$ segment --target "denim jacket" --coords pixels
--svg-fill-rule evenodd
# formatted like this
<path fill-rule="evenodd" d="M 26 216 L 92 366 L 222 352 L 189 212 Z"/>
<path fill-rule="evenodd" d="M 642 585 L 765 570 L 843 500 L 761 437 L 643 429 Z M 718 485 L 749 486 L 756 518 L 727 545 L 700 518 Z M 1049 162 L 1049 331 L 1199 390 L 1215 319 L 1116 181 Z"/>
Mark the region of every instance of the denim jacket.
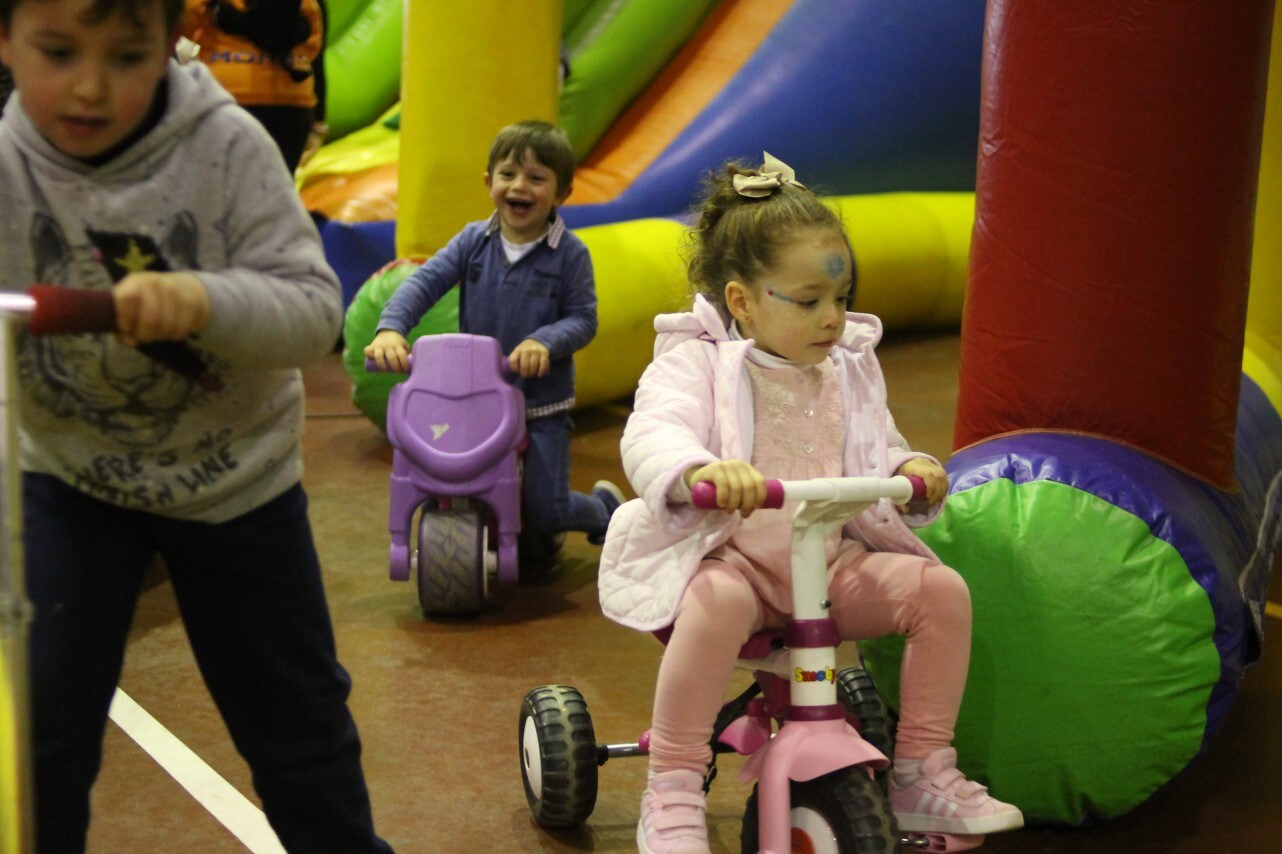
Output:
<path fill-rule="evenodd" d="M 551 361 L 548 375 L 520 381 L 531 417 L 571 408 L 574 403 L 574 353 L 588 344 L 597 332 L 597 307 L 592 262 L 586 246 L 554 215 L 552 226 L 536 247 L 514 263 L 509 263 L 503 249 L 497 213 L 488 219 L 469 223 L 399 287 L 382 311 L 378 327 L 406 335 L 454 284 L 460 285 L 460 332 L 497 338 L 505 355 L 528 337 L 548 347 Z"/>

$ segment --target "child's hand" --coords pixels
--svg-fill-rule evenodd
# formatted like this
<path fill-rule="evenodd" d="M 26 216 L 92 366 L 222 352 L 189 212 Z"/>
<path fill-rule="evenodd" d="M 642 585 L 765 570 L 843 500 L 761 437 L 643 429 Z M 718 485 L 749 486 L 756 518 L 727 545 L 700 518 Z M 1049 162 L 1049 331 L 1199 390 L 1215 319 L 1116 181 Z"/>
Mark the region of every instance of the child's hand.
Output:
<path fill-rule="evenodd" d="M 409 360 L 409 346 L 406 338 L 394 330 L 385 329 L 379 331 L 371 343 L 364 348 L 364 355 L 375 362 L 384 371 L 408 373 L 410 369 Z"/>
<path fill-rule="evenodd" d="M 726 460 L 687 470 L 685 477 L 686 484 L 692 487 L 695 483 L 707 481 L 715 485 L 719 508 L 728 512 L 738 510 L 745 518 L 764 504 L 766 497 L 765 477 L 754 467 L 743 460 Z"/>
<path fill-rule="evenodd" d="M 947 494 L 949 486 L 949 481 L 947 473 L 943 467 L 929 459 L 918 457 L 906 461 L 895 474 L 902 475 L 914 475 L 920 477 L 926 482 L 927 500 L 930 504 L 936 504 L 944 500 Z"/>
<path fill-rule="evenodd" d="M 183 340 L 203 330 L 208 324 L 210 309 L 209 295 L 200 279 L 192 273 L 144 272 L 127 274 L 113 289 L 118 339 L 129 346 L 152 341 Z"/>
<path fill-rule="evenodd" d="M 509 357 L 509 364 L 512 371 L 524 378 L 544 376 L 548 372 L 550 365 L 550 353 L 547 347 L 534 339 L 525 339 L 512 352 Z"/>

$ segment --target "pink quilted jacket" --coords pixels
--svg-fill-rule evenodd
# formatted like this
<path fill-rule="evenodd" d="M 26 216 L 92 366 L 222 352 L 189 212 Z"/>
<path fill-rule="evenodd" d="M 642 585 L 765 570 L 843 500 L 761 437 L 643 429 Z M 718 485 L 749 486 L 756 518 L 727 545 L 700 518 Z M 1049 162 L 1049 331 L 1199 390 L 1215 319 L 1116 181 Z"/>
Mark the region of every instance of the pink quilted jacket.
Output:
<path fill-rule="evenodd" d="M 626 626 L 651 631 L 670 625 L 687 584 L 706 554 L 729 539 L 742 520 L 739 514 L 699 510 L 672 497 L 689 494 L 679 478 L 691 467 L 725 459 L 751 459 L 754 427 L 751 385 L 743 363 L 753 342 L 731 339 L 721 313 L 700 295 L 690 312 L 657 316 L 655 357 L 642 376 L 621 444 L 623 466 L 638 498 L 624 504 L 612 517 L 600 563 L 598 586 L 604 614 Z M 884 379 L 873 349 L 882 335 L 880 320 L 873 315 L 849 313 L 842 340 L 833 350 L 833 358 L 844 381 L 847 421 L 845 475 L 890 477 L 906 460 L 929 455 L 911 451 L 895 426 L 887 407 Z M 861 540 L 870 550 L 935 556 L 908 528 L 932 522 L 942 508 L 942 502 L 919 517 L 904 517 L 886 498 L 846 524 L 842 536 Z"/>

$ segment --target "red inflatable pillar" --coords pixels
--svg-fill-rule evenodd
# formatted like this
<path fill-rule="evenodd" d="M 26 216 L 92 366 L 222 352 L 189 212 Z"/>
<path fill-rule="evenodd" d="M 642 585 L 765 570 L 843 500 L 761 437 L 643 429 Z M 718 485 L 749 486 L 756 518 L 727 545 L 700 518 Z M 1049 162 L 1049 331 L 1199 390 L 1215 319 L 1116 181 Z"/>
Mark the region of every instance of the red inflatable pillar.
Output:
<path fill-rule="evenodd" d="M 954 444 L 958 449 L 996 435 L 1021 430 L 1064 430 L 1098 435 L 1138 447 L 1222 488 L 1233 488 L 1234 435 L 1242 355 L 1273 0 L 1158 0 L 1079 3 L 1060 0 L 989 0 L 984 57 L 976 209 L 962 337 L 959 401 Z"/>

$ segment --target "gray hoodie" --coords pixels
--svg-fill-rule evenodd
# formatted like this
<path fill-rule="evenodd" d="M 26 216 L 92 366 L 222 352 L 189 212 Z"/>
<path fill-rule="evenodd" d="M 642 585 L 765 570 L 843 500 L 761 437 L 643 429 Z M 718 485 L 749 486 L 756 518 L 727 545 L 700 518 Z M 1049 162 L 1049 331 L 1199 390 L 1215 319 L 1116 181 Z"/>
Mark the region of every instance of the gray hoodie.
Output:
<path fill-rule="evenodd" d="M 0 129 L 0 290 L 22 291 L 36 283 L 107 289 L 130 269 L 189 270 L 199 275 L 211 298 L 210 325 L 190 343 L 217 382 L 199 383 L 105 335 L 18 336 L 17 368 L 22 412 L 20 440 L 23 470 L 51 474 L 105 502 L 176 518 L 222 522 L 260 506 L 300 480 L 303 390 L 298 367 L 330 352 L 339 334 L 343 310 L 341 289 L 275 144 L 259 124 L 236 104 L 201 64 L 171 65 L 167 77 L 167 105 L 159 124 L 109 162 L 95 167 L 63 155 L 46 141 L 31 122 L 17 92 L 6 105 Z"/>

